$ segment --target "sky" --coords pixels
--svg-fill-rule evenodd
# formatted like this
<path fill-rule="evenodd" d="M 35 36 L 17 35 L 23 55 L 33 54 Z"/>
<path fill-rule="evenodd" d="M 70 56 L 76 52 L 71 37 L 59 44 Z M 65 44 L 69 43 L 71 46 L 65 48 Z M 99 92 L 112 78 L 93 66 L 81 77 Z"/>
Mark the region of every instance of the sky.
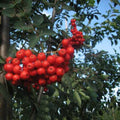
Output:
<path fill-rule="evenodd" d="M 120 53 L 120 41 L 117 46 L 113 45 L 112 47 L 111 44 L 110 40 L 107 39 L 107 37 L 105 38 L 104 39 L 102 42 L 97 44 L 95 48 L 95 49 L 108 51 L 110 54 L 114 54 L 114 52 L 115 54 L 114 49 L 119 53 Z M 106 13 L 106 11 L 110 9 L 109 2 L 111 0 L 101 0 L 100 4 L 99 4 L 98 8 L 101 13 Z M 100 18 L 99 17 L 99 21 L 102 21 L 104 19 Z M 120 9 L 117 5 L 116 9 L 119 9 L 120 11 Z"/>

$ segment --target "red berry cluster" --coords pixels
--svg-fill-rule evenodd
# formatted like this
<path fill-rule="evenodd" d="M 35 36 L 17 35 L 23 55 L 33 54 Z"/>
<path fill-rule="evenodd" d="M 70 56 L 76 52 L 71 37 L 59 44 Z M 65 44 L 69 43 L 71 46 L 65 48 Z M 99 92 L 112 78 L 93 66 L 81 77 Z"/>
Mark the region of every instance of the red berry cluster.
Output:
<path fill-rule="evenodd" d="M 39 86 L 43 86 L 46 88 L 45 86 L 56 82 L 60 82 L 62 77 L 65 73 L 69 71 L 69 62 L 73 56 L 74 52 L 74 45 L 78 45 L 77 43 L 73 44 L 73 39 L 74 41 L 74 43 L 77 39 L 79 42 L 80 37 L 78 37 L 78 35 L 79 31 L 77 31 L 75 22 L 72 22 L 76 20 L 71 20 L 71 23 L 73 27 L 74 32 L 73 36 L 75 36 L 75 41 L 73 38 L 74 38 L 74 37 L 66 39 L 63 39 L 61 43 L 62 47 L 58 50 L 54 53 L 56 54 L 47 55 L 47 53 L 41 52 L 36 55 L 32 53 L 33 52 L 29 49 L 25 50 L 26 49 L 22 49 L 16 52 L 16 56 L 15 58 L 9 57 L 6 60 L 6 64 L 4 65 L 4 69 L 7 73 L 5 75 L 6 80 L 11 81 L 12 84 L 15 85 L 21 85 L 30 89 L 30 86 L 33 86 L 33 88 L 39 89 Z M 80 43 L 79 43 L 80 45 L 82 44 Z"/>
<path fill-rule="evenodd" d="M 71 29 L 71 33 L 74 35 L 69 39 L 71 44 L 74 48 L 79 48 L 82 44 L 83 46 L 83 42 L 86 40 L 83 38 L 83 36 L 82 32 L 78 31 L 76 27 L 76 23 L 75 25 L 76 20 L 74 19 L 72 19 L 71 22 L 71 24 L 73 28 Z"/>

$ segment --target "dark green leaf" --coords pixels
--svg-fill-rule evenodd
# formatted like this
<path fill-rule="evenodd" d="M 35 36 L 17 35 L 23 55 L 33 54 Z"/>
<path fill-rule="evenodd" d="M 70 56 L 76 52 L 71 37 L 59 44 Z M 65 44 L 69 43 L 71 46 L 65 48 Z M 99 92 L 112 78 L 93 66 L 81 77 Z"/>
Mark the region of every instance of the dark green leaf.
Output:
<path fill-rule="evenodd" d="M 34 16 L 33 17 L 33 24 L 37 26 L 38 26 L 43 23 L 44 19 L 45 18 L 41 15 L 36 15 Z"/>
<path fill-rule="evenodd" d="M 2 11 L 2 15 L 3 14 L 9 17 L 14 17 L 16 13 L 14 8 L 8 8 L 10 9 L 5 9 Z"/>
<path fill-rule="evenodd" d="M 30 47 L 32 47 L 33 48 L 37 43 L 38 45 L 38 41 L 40 41 L 40 37 L 34 34 L 31 34 L 29 37 L 30 41 L 29 43 Z"/>
<path fill-rule="evenodd" d="M 95 15 L 95 18 L 98 20 L 99 19 L 97 15 Z"/>
<path fill-rule="evenodd" d="M 33 28 L 32 24 L 27 24 L 23 21 L 17 21 L 14 25 L 15 30 L 16 29 L 23 30 L 28 30 L 26 31 L 33 29 Z"/>

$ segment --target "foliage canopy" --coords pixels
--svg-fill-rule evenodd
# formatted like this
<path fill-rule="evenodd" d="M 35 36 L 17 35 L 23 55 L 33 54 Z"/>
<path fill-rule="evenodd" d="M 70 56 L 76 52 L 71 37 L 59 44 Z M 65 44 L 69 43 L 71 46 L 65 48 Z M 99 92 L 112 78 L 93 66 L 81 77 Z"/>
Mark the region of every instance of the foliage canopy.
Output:
<path fill-rule="evenodd" d="M 95 51 L 94 48 L 96 44 L 100 42 L 107 36 L 111 43 L 116 45 L 119 43 L 120 35 L 120 21 L 119 10 L 115 7 L 120 5 L 119 0 L 111 0 L 110 10 L 105 14 L 100 13 L 97 7 L 103 0 L 64 0 L 1 0 L 0 4 L 0 8 L 1 14 L 9 17 L 10 27 L 10 44 L 8 54 L 7 56 L 11 56 L 14 57 L 17 50 L 21 48 L 28 49 L 32 49 L 33 52 L 49 51 L 53 51 L 57 49 L 58 45 L 63 38 L 67 38 L 71 35 L 69 31 L 70 29 L 69 25 L 65 27 L 66 23 L 64 22 L 69 20 L 71 17 L 70 12 L 75 13 L 72 17 L 76 19 L 79 30 L 83 32 L 85 40 L 84 46 L 80 49 L 76 50 L 77 56 L 71 62 L 71 71 L 64 76 L 61 83 L 56 84 L 48 86 L 49 91 L 45 93 L 41 96 L 40 104 L 35 101 L 37 101 L 38 93 L 36 90 L 32 89 L 30 93 L 27 90 L 20 87 L 14 87 L 8 81 L 7 85 L 8 93 L 5 89 L 4 86 L 0 87 L 0 94 L 3 94 L 10 103 L 12 107 L 12 112 L 13 120 L 32 120 L 31 116 L 33 111 L 35 111 L 36 120 L 100 120 L 115 119 L 119 118 L 119 99 L 114 97 L 113 92 L 113 88 L 119 85 L 120 77 L 120 72 L 119 68 L 120 64 L 120 54 L 118 53 L 112 55 L 105 51 Z M 44 10 L 48 11 L 52 11 L 52 15 L 48 15 L 44 14 Z M 4 65 L 4 59 L 0 56 L 0 64 Z M 100 23 L 98 19 L 102 16 L 104 19 L 104 21 Z M 93 27 L 91 26 L 92 20 L 96 21 Z M 119 90 L 117 95 L 119 97 Z"/>

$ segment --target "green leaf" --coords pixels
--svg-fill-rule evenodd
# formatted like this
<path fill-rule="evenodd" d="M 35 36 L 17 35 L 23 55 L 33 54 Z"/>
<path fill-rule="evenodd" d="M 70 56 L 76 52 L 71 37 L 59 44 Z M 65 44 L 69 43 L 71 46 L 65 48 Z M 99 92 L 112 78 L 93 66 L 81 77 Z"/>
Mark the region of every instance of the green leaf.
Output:
<path fill-rule="evenodd" d="M 57 89 L 56 89 L 53 95 L 53 97 L 58 97 L 59 95 L 59 93 Z"/>
<path fill-rule="evenodd" d="M 79 93 L 86 99 L 90 99 L 90 97 L 83 92 L 81 90 Z"/>
<path fill-rule="evenodd" d="M 79 107 L 81 107 L 81 99 L 79 93 L 76 91 L 73 92 L 73 97 L 74 101 L 78 104 Z"/>
<path fill-rule="evenodd" d="M 65 117 L 63 117 L 62 120 L 67 120 L 67 118 Z"/>
<path fill-rule="evenodd" d="M 119 9 L 113 9 L 113 13 L 120 13 Z"/>
<path fill-rule="evenodd" d="M 15 0 L 11 2 L 6 2 L 0 3 L 0 7 L 3 8 L 7 9 L 8 8 L 12 8 L 17 4 L 21 2 L 23 0 Z"/>
<path fill-rule="evenodd" d="M 36 15 L 34 16 L 33 17 L 33 24 L 37 26 L 43 23 L 44 19 L 42 15 Z"/>
<path fill-rule="evenodd" d="M 62 5 L 63 9 L 69 10 L 67 11 L 74 9 L 72 7 L 66 4 L 64 4 Z"/>
<path fill-rule="evenodd" d="M 70 103 L 70 99 L 68 97 L 66 102 L 68 106 Z"/>
<path fill-rule="evenodd" d="M 22 21 L 17 21 L 14 25 L 13 27 L 16 29 L 23 30 L 29 30 L 33 29 L 33 28 L 32 24 L 26 24 L 24 21 L 20 20 Z"/>
<path fill-rule="evenodd" d="M 14 8 L 8 8 L 10 9 L 5 9 L 2 11 L 2 15 L 3 14 L 9 17 L 14 17 L 16 13 Z"/>
<path fill-rule="evenodd" d="M 18 17 L 22 17 L 26 15 L 30 14 L 32 7 L 32 0 L 25 0 L 23 1 L 19 4 L 17 5 L 16 10 L 17 10 L 16 15 Z"/>
<path fill-rule="evenodd" d="M 24 0 L 23 5 L 24 3 L 23 8 L 26 15 L 27 12 L 27 14 L 31 12 L 32 6 L 32 0 Z"/>
<path fill-rule="evenodd" d="M 97 15 L 95 15 L 95 18 L 98 20 L 99 19 Z"/>
<path fill-rule="evenodd" d="M 0 3 L 0 8 L 7 8 L 5 9 L 9 8 L 13 8 L 14 6 L 14 4 L 2 3 Z"/>
<path fill-rule="evenodd" d="M 29 43 L 30 47 L 32 47 L 33 48 L 37 43 L 38 45 L 38 41 L 40 40 L 40 37 L 34 34 L 31 34 L 29 37 L 30 41 Z"/>
<path fill-rule="evenodd" d="M 42 29 L 44 30 L 41 30 L 39 35 L 41 36 L 50 35 L 55 35 L 55 32 L 51 30 L 47 29 Z"/>

